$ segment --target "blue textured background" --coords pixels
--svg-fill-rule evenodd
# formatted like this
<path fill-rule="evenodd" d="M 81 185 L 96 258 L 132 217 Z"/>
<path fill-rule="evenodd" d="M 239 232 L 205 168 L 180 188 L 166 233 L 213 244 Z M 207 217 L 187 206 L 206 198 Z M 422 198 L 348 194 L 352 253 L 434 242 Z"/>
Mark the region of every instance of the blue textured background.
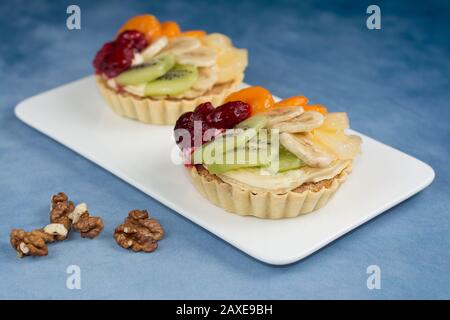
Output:
<path fill-rule="evenodd" d="M 287 299 L 308 298 L 450 298 L 450 202 L 449 198 L 450 86 L 450 10 L 447 1 L 375 1 L 382 9 L 382 31 L 369 31 L 365 25 L 367 1 L 209 1 L 75 1 L 82 9 L 82 31 L 68 31 L 65 26 L 67 1 L 3 1 L 0 5 L 0 200 L 0 298 L 149 298 L 282 298 Z M 254 260 L 83 158 L 23 124 L 14 117 L 13 108 L 22 99 L 90 74 L 92 58 L 101 44 L 114 35 L 117 29 L 129 16 L 144 12 L 154 13 L 162 20 L 176 19 L 184 29 L 202 29 L 226 33 L 232 37 L 236 45 L 249 48 L 250 62 L 246 77 L 248 83 L 263 85 L 279 96 L 306 94 L 313 102 L 325 104 L 330 110 L 344 110 L 349 113 L 353 128 L 429 163 L 436 170 L 436 179 L 429 188 L 333 243 L 301 262 L 282 267 L 273 267 Z M 30 229 L 47 224 L 49 195 L 60 190 L 88 203 L 94 213 L 104 217 L 106 229 L 96 240 L 81 239 L 74 232 L 67 242 L 51 245 L 49 257 L 17 259 L 9 244 L 8 233 L 14 227 Z M 167 236 L 154 254 L 133 254 L 118 247 L 110 236 L 114 228 L 131 208 L 147 208 L 167 228 Z M 66 267 L 71 264 L 80 265 L 82 273 L 82 290 L 66 290 Z M 366 267 L 372 264 L 380 265 L 382 273 L 382 290 L 368 290 L 366 286 Z"/>

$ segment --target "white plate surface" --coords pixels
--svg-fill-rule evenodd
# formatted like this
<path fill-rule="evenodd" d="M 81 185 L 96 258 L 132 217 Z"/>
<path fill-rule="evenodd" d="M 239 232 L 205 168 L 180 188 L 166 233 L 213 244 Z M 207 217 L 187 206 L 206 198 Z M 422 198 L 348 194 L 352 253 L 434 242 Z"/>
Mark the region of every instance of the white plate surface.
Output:
<path fill-rule="evenodd" d="M 171 159 L 177 151 L 172 136 L 172 126 L 155 126 L 143 124 L 117 116 L 105 105 L 97 91 L 93 77 L 87 77 L 22 101 L 16 108 L 16 116 L 30 126 L 38 130 L 104 168 L 145 193 L 253 257 L 270 264 L 282 265 L 297 261 L 307 256 L 346 233 L 427 187 L 434 178 L 434 171 L 430 166 L 408 155 L 363 135 L 362 155 L 354 162 L 353 172 L 333 198 L 325 207 L 311 214 L 295 218 L 282 220 L 266 220 L 250 217 L 242 217 L 228 213 L 205 200 L 190 183 L 182 165 L 175 165 Z"/>

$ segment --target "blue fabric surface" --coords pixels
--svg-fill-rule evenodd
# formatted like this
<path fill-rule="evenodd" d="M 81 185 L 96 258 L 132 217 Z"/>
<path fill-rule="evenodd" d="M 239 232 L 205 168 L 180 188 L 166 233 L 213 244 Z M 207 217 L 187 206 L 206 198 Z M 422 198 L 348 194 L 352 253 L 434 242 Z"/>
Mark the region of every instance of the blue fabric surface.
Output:
<path fill-rule="evenodd" d="M 147 1 L 76 1 L 82 11 L 82 30 L 68 31 L 65 25 L 67 7 L 72 1 L 43 1 L 1 1 L 0 6 L 0 71 L 2 76 L 0 95 L 0 298 L 124 299 L 201 298 L 266 299 L 356 298 L 367 299 L 392 298 L 450 298 L 450 202 L 449 198 L 450 86 L 450 5 L 444 1 L 376 1 L 382 12 L 382 30 L 372 31 L 366 28 L 366 11 L 369 1 Z M 324 248 L 301 262 L 282 267 L 275 267 L 256 261 L 85 159 L 20 122 L 13 114 L 14 106 L 22 99 L 90 74 L 92 58 L 102 43 L 113 37 L 118 28 L 129 16 L 145 12 L 153 13 L 163 20 L 177 20 L 184 29 L 200 29 L 225 33 L 231 36 L 237 46 L 249 48 L 250 60 L 246 82 L 265 86 L 280 97 L 304 93 L 315 103 L 322 103 L 333 111 L 343 110 L 349 113 L 353 128 L 427 162 L 436 170 L 436 179 L 429 188 Z M 33 229 L 47 224 L 49 196 L 62 189 L 76 200 L 87 202 L 94 213 L 104 217 L 106 227 L 100 237 L 91 241 L 72 233 L 68 241 L 51 245 L 49 256 L 42 258 L 17 259 L 9 243 L 9 231 L 13 228 Z M 154 254 L 133 254 L 117 246 L 112 238 L 113 229 L 132 208 L 146 208 L 167 228 L 167 236 Z M 66 289 L 66 267 L 77 264 L 81 269 L 81 290 Z M 381 290 L 369 290 L 366 285 L 366 267 L 377 264 L 381 269 Z"/>

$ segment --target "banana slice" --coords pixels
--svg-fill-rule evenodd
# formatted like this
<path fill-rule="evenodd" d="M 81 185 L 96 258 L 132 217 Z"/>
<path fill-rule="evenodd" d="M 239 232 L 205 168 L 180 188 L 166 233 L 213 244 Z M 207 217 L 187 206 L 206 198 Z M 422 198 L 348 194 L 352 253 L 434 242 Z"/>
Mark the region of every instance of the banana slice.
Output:
<path fill-rule="evenodd" d="M 165 51 L 169 51 L 175 54 L 175 55 L 179 55 L 199 48 L 202 46 L 201 41 L 194 37 L 176 37 L 171 39 L 170 40 L 164 50 Z"/>
<path fill-rule="evenodd" d="M 113 89 L 116 90 L 118 90 L 118 87 L 116 82 L 114 78 L 110 78 L 112 79 L 108 79 L 106 82 L 107 86 L 108 86 Z"/>
<path fill-rule="evenodd" d="M 168 42 L 168 38 L 165 36 L 161 36 L 154 41 L 144 50 L 140 53 L 145 61 L 147 61 L 155 56 L 160 52 L 167 46 Z"/>
<path fill-rule="evenodd" d="M 142 83 L 144 84 L 134 85 L 132 85 L 124 86 L 123 89 L 128 92 L 138 96 L 143 97 L 145 96 L 145 91 L 146 83 Z"/>
<path fill-rule="evenodd" d="M 223 34 L 217 33 L 213 33 L 205 36 L 201 38 L 202 43 L 206 46 L 214 49 L 219 53 L 228 48 L 232 47 L 232 43 L 231 39 L 227 36 Z"/>
<path fill-rule="evenodd" d="M 197 67 L 208 67 L 212 66 L 216 63 L 217 59 L 217 54 L 214 49 L 206 47 L 202 47 L 180 54 L 176 56 L 178 63 L 182 64 L 193 65 Z"/>
<path fill-rule="evenodd" d="M 135 53 L 133 58 L 131 66 L 134 67 L 142 64 L 146 61 L 145 60 L 142 54 L 138 53 Z"/>
<path fill-rule="evenodd" d="M 271 110 L 273 111 L 268 112 L 265 114 L 268 120 L 267 119 L 267 124 L 268 128 L 270 128 L 274 125 L 278 123 L 287 121 L 296 117 L 300 116 L 304 111 L 302 107 L 281 107 Z"/>
<path fill-rule="evenodd" d="M 272 126 L 272 128 L 281 130 L 279 132 L 287 132 L 292 133 L 303 132 L 307 132 L 312 130 L 322 125 L 324 119 L 323 115 L 318 112 L 312 111 L 307 111 L 298 116 L 287 121 L 277 123 Z"/>
<path fill-rule="evenodd" d="M 280 134 L 280 143 L 288 150 L 295 155 L 309 166 L 323 168 L 328 166 L 335 160 L 335 156 L 326 152 L 321 148 L 315 144 L 303 134 L 295 134 L 284 132 Z"/>
<path fill-rule="evenodd" d="M 199 68 L 199 76 L 196 82 L 193 86 L 192 89 L 202 91 L 206 91 L 212 88 L 216 82 L 218 78 L 218 68 L 215 66 L 211 67 L 203 68 Z"/>

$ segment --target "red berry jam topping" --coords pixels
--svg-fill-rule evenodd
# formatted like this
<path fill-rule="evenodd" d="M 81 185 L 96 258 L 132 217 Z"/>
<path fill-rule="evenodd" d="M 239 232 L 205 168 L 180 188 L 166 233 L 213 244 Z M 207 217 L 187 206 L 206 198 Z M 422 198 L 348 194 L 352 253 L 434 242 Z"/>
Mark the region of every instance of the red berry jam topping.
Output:
<path fill-rule="evenodd" d="M 192 136 L 188 137 L 184 131 L 179 129 L 185 129 L 189 134 L 193 134 L 193 130 L 194 122 L 193 118 L 194 112 L 186 112 L 180 116 L 175 125 L 174 130 L 174 134 L 175 140 L 180 149 L 186 149 L 192 147 Z"/>
<path fill-rule="evenodd" d="M 251 113 L 251 109 L 250 105 L 244 102 L 240 101 L 230 101 L 218 107 L 212 112 L 207 115 L 206 119 L 208 123 L 211 127 L 224 129 L 228 129 L 232 128 L 236 125 L 249 117 Z"/>
<path fill-rule="evenodd" d="M 131 31 L 123 31 L 115 41 L 106 43 L 97 53 L 94 59 L 93 64 L 97 74 L 102 74 L 109 78 L 115 77 L 131 67 L 135 52 L 139 52 L 146 48 L 148 44 L 143 34 L 137 31 Z"/>
<path fill-rule="evenodd" d="M 209 102 L 200 104 L 193 112 L 187 112 L 180 116 L 175 125 L 174 132 L 175 140 L 180 149 L 187 152 L 191 151 L 200 145 L 211 140 L 220 133 L 226 129 L 232 128 L 240 122 L 246 119 L 250 116 L 251 110 L 250 106 L 246 103 L 239 101 L 232 101 L 216 108 Z"/>
<path fill-rule="evenodd" d="M 93 61 L 94 68 L 95 68 L 97 73 L 101 73 L 99 72 L 101 68 L 102 62 L 108 54 L 109 53 L 113 50 L 114 42 L 106 42 L 102 47 L 97 53 Z"/>
<path fill-rule="evenodd" d="M 214 111 L 215 108 L 214 107 L 210 102 L 206 102 L 199 105 L 198 105 L 194 111 L 197 114 L 201 114 L 205 116 L 205 117 L 213 111 Z"/>
<path fill-rule="evenodd" d="M 146 39 L 144 34 L 140 32 L 132 30 L 128 30 L 123 32 L 118 36 L 116 42 L 120 44 L 128 47 L 132 49 L 136 49 L 137 52 L 140 52 L 145 49 L 148 45 L 148 43 Z"/>
<path fill-rule="evenodd" d="M 213 139 L 216 130 L 207 133 L 207 129 L 212 129 L 208 124 L 205 119 L 206 116 L 200 113 L 198 113 L 194 112 L 187 112 L 180 116 L 175 125 L 174 134 L 175 140 L 180 149 L 184 150 L 200 146 L 200 145 Z"/>
<path fill-rule="evenodd" d="M 134 54 L 133 50 L 126 47 L 119 46 L 116 44 L 111 44 L 113 45 L 104 46 L 99 52 L 94 60 L 94 65 L 97 74 L 103 74 L 110 78 L 115 77 L 124 71 L 130 68 L 133 60 Z"/>

